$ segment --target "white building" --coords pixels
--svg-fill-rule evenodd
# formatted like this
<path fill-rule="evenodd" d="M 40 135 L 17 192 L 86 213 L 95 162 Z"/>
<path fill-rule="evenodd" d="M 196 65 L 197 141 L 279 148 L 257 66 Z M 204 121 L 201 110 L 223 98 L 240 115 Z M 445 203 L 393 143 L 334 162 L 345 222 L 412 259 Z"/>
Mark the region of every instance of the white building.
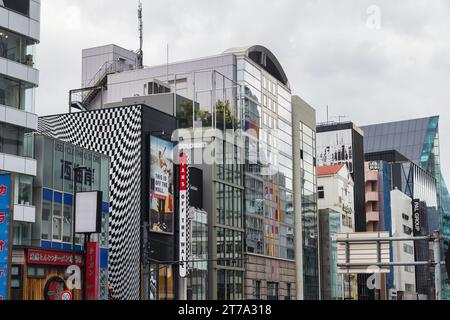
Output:
<path fill-rule="evenodd" d="M 16 0 L 12 1 L 0 0 L 0 173 L 11 173 L 15 184 L 14 201 L 14 245 L 28 245 L 31 240 L 31 223 L 35 222 L 36 209 L 33 205 L 32 193 L 33 179 L 36 175 L 36 162 L 33 158 L 32 149 L 33 145 L 32 136 L 27 134 L 37 129 L 37 116 L 35 112 L 35 89 L 39 83 L 39 72 L 35 67 L 35 48 L 40 38 L 40 0 Z"/>
<path fill-rule="evenodd" d="M 319 210 L 330 209 L 340 213 L 341 215 L 341 233 L 354 232 L 355 228 L 354 223 L 354 182 L 348 169 L 347 165 L 342 164 L 340 165 L 318 167 L 318 204 Z"/>
<path fill-rule="evenodd" d="M 413 237 L 413 225 L 412 202 L 411 198 L 406 195 L 397 189 L 391 192 L 392 237 Z M 402 295 L 404 300 L 416 300 L 416 283 L 415 266 L 403 266 L 401 267 L 394 267 L 394 283 L 397 296 Z M 408 241 L 406 242 L 392 242 L 393 254 L 393 260 L 397 262 L 415 262 L 414 247 L 414 241 Z"/>

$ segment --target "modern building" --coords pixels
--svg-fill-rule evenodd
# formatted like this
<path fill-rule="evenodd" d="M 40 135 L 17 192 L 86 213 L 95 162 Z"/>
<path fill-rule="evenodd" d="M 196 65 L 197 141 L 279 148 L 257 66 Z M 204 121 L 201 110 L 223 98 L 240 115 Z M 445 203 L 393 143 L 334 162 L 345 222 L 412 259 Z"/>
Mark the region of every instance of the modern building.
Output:
<path fill-rule="evenodd" d="M 177 260 L 177 226 L 175 222 L 174 213 L 178 203 L 175 186 L 175 170 L 171 134 L 177 127 L 177 119 L 145 105 L 126 105 L 120 107 L 43 117 L 39 118 L 39 130 L 47 135 L 82 148 L 86 148 L 110 157 L 109 241 L 108 273 L 109 281 L 118 299 L 124 300 L 151 299 L 175 299 L 178 292 L 177 272 L 179 267 L 171 262 Z"/>
<path fill-rule="evenodd" d="M 418 172 L 426 171 L 434 177 L 436 183 L 437 197 L 437 217 L 431 212 L 429 219 L 431 223 L 429 228 L 435 225 L 437 219 L 439 223 L 439 229 L 443 237 L 442 256 L 446 255 L 450 239 L 450 198 L 446 184 L 443 177 L 440 165 L 439 122 L 439 116 L 425 118 L 408 120 L 389 123 L 376 124 L 363 127 L 366 136 L 365 145 L 365 152 L 370 153 L 385 152 L 393 149 L 403 155 L 422 170 L 414 169 Z M 433 208 L 434 206 L 433 192 L 434 186 L 425 180 L 421 180 L 425 194 L 420 197 L 413 196 L 426 202 L 428 207 Z M 441 295 L 442 299 L 450 299 L 450 287 L 446 270 L 442 267 L 441 277 L 442 279 L 442 290 Z M 416 188 L 416 192 L 420 191 L 423 188 Z"/>
<path fill-rule="evenodd" d="M 209 169 L 203 168 L 205 190 L 213 190 L 211 196 L 205 195 L 204 206 L 211 218 L 208 222 L 211 239 L 223 239 L 220 247 L 214 242 L 208 243 L 211 262 L 224 249 L 224 260 L 220 259 L 209 266 L 208 299 L 244 298 L 255 299 L 290 299 L 297 296 L 298 289 L 295 258 L 294 211 L 292 112 L 291 92 L 287 76 L 275 55 L 266 48 L 259 46 L 230 49 L 216 56 L 127 71 L 113 67 L 93 77 L 104 64 L 116 64 L 110 58 L 117 59 L 119 49 L 114 46 L 106 46 L 83 51 L 83 89 L 71 91 L 71 106 L 80 105 L 89 110 L 101 109 L 125 101 L 138 101 L 156 94 L 173 100 L 172 107 L 163 111 L 182 120 L 180 127 L 189 128 L 203 132 L 203 128 L 246 131 L 246 135 L 242 150 L 232 143 L 225 146 L 221 154 L 239 158 L 241 154 L 246 161 L 234 167 L 223 166 Z M 230 265 L 229 257 L 240 255 L 239 248 L 245 244 L 245 265 L 235 262 Z M 318 298 L 318 278 L 316 270 L 307 287 L 315 290 L 311 297 Z M 131 69 L 134 58 L 132 53 L 128 52 L 123 62 Z M 242 200 L 235 203 L 227 203 L 232 194 Z M 182 105 L 177 100 L 180 95 L 188 99 Z M 317 257 L 305 262 L 317 266 Z M 233 211 L 238 215 L 237 220 L 228 218 Z M 94 88 L 85 88 L 95 82 Z M 214 189 L 206 187 L 214 183 Z"/>
<path fill-rule="evenodd" d="M 0 174 L 11 174 L 14 187 L 13 193 L 14 203 L 12 214 L 14 218 L 12 222 L 15 234 L 30 233 L 31 225 L 36 220 L 36 210 L 33 200 L 33 179 L 36 175 L 37 166 L 31 151 L 33 143 L 29 134 L 37 129 L 37 116 L 35 112 L 35 91 L 39 83 L 39 72 L 36 68 L 36 58 L 35 49 L 40 40 L 40 0 L 17 0 L 13 1 L 0 1 Z M 0 296 L 6 296 L 6 280 L 8 273 L 13 277 L 19 271 L 13 267 L 10 271 L 2 264 L 6 261 L 0 261 L 0 268 L 3 272 L 0 281 Z M 7 242 L 3 237 L 0 241 Z"/>
<path fill-rule="evenodd" d="M 319 220 L 320 268 L 321 297 L 325 300 L 357 300 L 357 294 L 356 275 L 345 276 L 337 273 L 337 248 L 336 237 L 338 233 L 353 233 L 355 228 L 354 222 L 355 218 L 354 207 L 354 183 L 349 170 L 346 164 L 337 164 L 339 165 L 325 166 L 318 167 L 317 171 Z"/>
<path fill-rule="evenodd" d="M 95 250 L 94 255 L 98 261 L 98 267 L 93 272 L 99 278 L 97 291 L 98 295 L 92 299 L 108 300 L 108 236 L 109 214 L 109 174 L 110 162 L 109 158 L 101 154 L 82 148 L 39 134 L 33 133 L 33 154 L 37 162 L 37 174 L 32 187 L 32 195 L 36 210 L 35 221 L 26 228 L 14 228 L 14 245 L 12 267 L 15 272 L 12 279 L 11 286 L 12 297 L 16 300 L 44 300 L 44 290 L 48 280 L 55 276 L 65 280 L 67 268 L 74 263 L 83 269 L 86 265 L 85 252 L 85 238 L 81 235 L 75 235 L 75 248 L 73 248 L 73 214 L 74 192 L 102 191 L 102 198 L 101 234 L 91 234 L 89 241 L 98 243 L 99 250 Z M 75 173 L 74 168 L 82 165 L 86 170 Z M 76 291 L 75 299 L 82 299 L 81 291 Z"/>
<path fill-rule="evenodd" d="M 353 178 L 355 190 L 365 190 L 364 165 L 364 132 L 357 126 L 349 121 L 345 123 L 326 123 L 317 126 L 317 162 L 318 166 L 329 166 L 339 164 L 346 164 Z M 355 232 L 366 232 L 365 192 L 354 192 L 355 228 Z M 368 289 L 366 284 L 368 275 L 358 275 L 358 298 L 361 300 L 367 300 L 374 299 L 374 292 Z"/>
<path fill-rule="evenodd" d="M 302 300 L 318 300 L 320 297 L 320 286 L 319 242 L 317 194 L 317 169 L 316 142 L 317 138 L 316 129 L 316 111 L 298 96 L 292 96 L 293 133 L 294 177 L 294 188 L 295 228 L 296 253 L 297 287 L 302 289 L 297 290 L 297 299 Z"/>
<path fill-rule="evenodd" d="M 408 237 L 412 236 L 413 230 L 413 215 L 411 203 L 411 198 L 406 195 L 397 189 L 391 191 L 392 226 L 392 236 L 397 237 Z M 393 267 L 394 278 L 393 285 L 390 289 L 390 291 L 395 290 L 395 295 L 397 300 L 417 300 L 416 281 L 415 268 L 412 266 Z M 414 245 L 414 241 L 406 241 L 404 242 L 396 242 L 392 243 L 393 249 L 392 247 L 394 261 L 406 262 L 415 262 Z"/>

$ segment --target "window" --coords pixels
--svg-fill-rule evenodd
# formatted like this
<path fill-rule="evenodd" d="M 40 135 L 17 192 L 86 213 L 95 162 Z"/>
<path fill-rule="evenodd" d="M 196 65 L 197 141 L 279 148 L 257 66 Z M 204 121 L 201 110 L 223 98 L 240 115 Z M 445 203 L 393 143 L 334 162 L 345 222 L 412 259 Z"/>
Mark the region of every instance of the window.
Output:
<path fill-rule="evenodd" d="M 42 215 L 41 229 L 42 237 L 43 240 L 51 240 L 51 220 L 52 206 L 52 202 L 44 200 L 43 202 Z"/>
<path fill-rule="evenodd" d="M 257 280 L 253 280 L 253 295 L 254 299 L 256 299 L 260 300 L 261 298 L 261 281 Z"/>
<path fill-rule="evenodd" d="M 288 283 L 286 285 L 286 291 L 285 300 L 291 300 L 291 285 L 292 284 Z"/>
<path fill-rule="evenodd" d="M 0 28 L 0 57 L 33 67 L 34 63 L 35 47 L 35 42 L 30 39 L 15 33 L 8 31 L 4 29 Z"/>
<path fill-rule="evenodd" d="M 15 190 L 14 203 L 20 205 L 31 206 L 32 204 L 33 182 L 33 178 L 28 176 L 18 175 L 16 176 L 15 177 Z"/>
<path fill-rule="evenodd" d="M 4 153 L 17 156 L 25 156 L 25 150 L 24 146 L 25 142 L 25 134 L 28 132 L 23 128 L 14 126 L 4 123 L 0 123 L 0 153 Z M 0 101 L 1 99 L 1 84 L 0 86 Z"/>
<path fill-rule="evenodd" d="M 407 221 L 409 221 L 409 216 L 405 214 L 402 214 L 402 218 Z"/>
<path fill-rule="evenodd" d="M 23 110 L 29 112 L 34 112 L 34 86 L 31 84 L 23 82 L 24 81 L 14 80 L 0 75 L 0 105 L 5 105 L 16 109 Z"/>
<path fill-rule="evenodd" d="M 325 197 L 324 187 L 323 186 L 319 186 L 318 189 L 318 195 L 319 199 L 324 199 Z"/>
<path fill-rule="evenodd" d="M 2 6 L 6 7 L 6 8 L 28 16 L 29 15 L 30 1 L 31 0 L 3 0 L 0 2 L 0 6 Z"/>
<path fill-rule="evenodd" d="M 267 285 L 267 300 L 278 300 L 278 283 L 270 282 L 268 282 Z"/>
<path fill-rule="evenodd" d="M 40 267 L 35 267 L 29 266 L 27 271 L 28 277 L 33 278 L 45 278 L 45 269 Z"/>
<path fill-rule="evenodd" d="M 414 273 L 415 272 L 415 268 L 412 266 L 405 266 L 405 268 L 404 268 L 406 272 L 410 273 Z"/>
<path fill-rule="evenodd" d="M 58 241 L 62 241 L 62 231 L 63 227 L 62 222 L 62 204 L 55 201 L 54 203 L 53 212 L 53 238 L 51 239 Z"/>
<path fill-rule="evenodd" d="M 405 244 L 404 245 L 404 252 L 412 255 L 413 253 L 414 255 L 414 250 L 413 246 Z"/>

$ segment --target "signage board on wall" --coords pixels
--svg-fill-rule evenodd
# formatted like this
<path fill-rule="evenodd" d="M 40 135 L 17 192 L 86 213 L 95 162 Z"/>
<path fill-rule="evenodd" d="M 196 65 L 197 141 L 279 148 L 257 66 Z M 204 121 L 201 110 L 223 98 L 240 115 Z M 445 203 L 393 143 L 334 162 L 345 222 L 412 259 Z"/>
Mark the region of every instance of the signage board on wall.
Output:
<path fill-rule="evenodd" d="M 58 252 L 54 251 L 43 250 L 31 249 L 27 249 L 27 263 L 30 264 L 51 265 L 62 266 L 69 266 L 73 265 L 82 266 L 83 264 L 83 258 L 81 254 L 75 254 L 75 263 L 72 262 L 74 257 L 73 253 Z"/>
<path fill-rule="evenodd" d="M 188 207 L 189 209 L 188 200 L 188 181 L 187 177 L 188 173 L 187 156 L 185 153 L 180 153 L 179 184 L 179 259 L 180 263 L 179 268 L 179 273 L 180 277 L 185 278 L 188 274 L 188 251 L 189 247 L 188 230 Z"/>
<path fill-rule="evenodd" d="M 413 202 L 413 224 L 414 236 L 420 236 L 422 230 L 421 223 L 421 201 L 418 199 L 414 199 Z"/>
<path fill-rule="evenodd" d="M 8 292 L 9 263 L 10 251 L 10 233 L 11 213 L 10 209 L 11 201 L 11 193 L 12 183 L 10 175 L 0 175 L 0 300 L 6 300 Z"/>
<path fill-rule="evenodd" d="M 99 276 L 99 242 L 88 242 L 86 248 L 87 252 L 86 253 L 86 286 L 85 290 L 86 296 L 85 294 L 87 300 L 98 300 Z"/>
<path fill-rule="evenodd" d="M 173 143 L 151 136 L 150 139 L 150 162 L 151 160 L 150 169 L 150 231 L 155 232 L 173 234 L 174 230 L 174 207 L 173 162 Z"/>

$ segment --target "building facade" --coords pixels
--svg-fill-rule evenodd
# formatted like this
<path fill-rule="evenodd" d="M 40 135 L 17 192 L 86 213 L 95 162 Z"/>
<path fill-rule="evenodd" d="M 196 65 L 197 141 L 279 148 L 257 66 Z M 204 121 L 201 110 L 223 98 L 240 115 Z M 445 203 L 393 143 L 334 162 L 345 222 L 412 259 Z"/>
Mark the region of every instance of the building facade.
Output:
<path fill-rule="evenodd" d="M 109 104 L 120 103 L 124 98 L 138 100 L 157 93 L 175 98 L 180 95 L 188 98 L 191 102 L 165 111 L 184 121 L 182 127 L 195 129 L 208 128 L 223 130 L 240 130 L 246 132 L 245 141 L 242 151 L 234 148 L 233 143 L 218 153 L 240 156 L 241 152 L 245 161 L 232 169 L 238 174 L 242 174 L 241 180 L 228 179 L 229 167 L 214 167 L 203 172 L 215 185 L 212 197 L 219 197 L 209 206 L 205 197 L 205 208 L 211 207 L 211 211 L 207 210 L 212 219 L 208 219 L 210 231 L 219 230 L 220 234 L 214 235 L 210 232 L 210 239 L 224 239 L 225 249 L 230 247 L 227 243 L 235 242 L 235 246 L 244 245 L 246 269 L 241 265 L 232 266 L 212 263 L 209 275 L 209 299 L 236 297 L 271 299 L 290 299 L 297 296 L 297 287 L 295 257 L 293 186 L 292 114 L 291 93 L 287 77 L 277 58 L 266 48 L 259 46 L 235 48 L 216 56 L 129 71 L 104 73 L 103 77 L 108 89 L 98 90 L 95 98 L 77 100 L 88 109 L 98 109 Z M 240 226 L 241 217 L 234 223 L 226 217 L 241 210 L 245 215 L 245 225 Z M 107 61 L 99 62 L 96 57 L 92 65 L 86 55 L 83 68 L 97 69 Z M 210 255 L 223 250 L 222 240 L 219 247 L 215 240 L 209 244 Z M 241 197 L 243 203 L 227 204 L 231 193 Z M 91 75 L 93 71 L 85 70 L 82 74 Z M 232 253 L 224 252 L 227 256 L 236 254 L 236 248 Z M 91 94 L 92 90 L 87 90 L 86 96 Z M 316 258 L 311 261 L 316 266 Z M 244 289 L 240 293 L 241 283 Z M 224 216 L 219 215 L 224 209 Z"/>
<path fill-rule="evenodd" d="M 346 164 L 340 164 L 332 166 L 324 166 L 318 167 L 318 192 L 319 226 L 320 261 L 321 285 L 322 299 L 327 300 L 357 300 L 357 280 L 355 275 L 346 275 L 338 274 L 337 269 L 337 248 L 336 237 L 338 233 L 350 233 L 354 232 L 355 227 L 354 223 L 355 219 L 354 206 L 354 183 Z"/>
<path fill-rule="evenodd" d="M 32 225 L 36 218 L 36 210 L 33 200 L 33 180 L 36 175 L 36 162 L 33 158 L 32 151 L 33 142 L 30 133 L 37 129 L 37 116 L 35 112 L 35 91 L 39 84 L 39 72 L 36 68 L 36 47 L 40 40 L 40 0 L 0 1 L 0 174 L 11 174 L 14 188 L 13 197 L 13 234 L 30 234 Z M 1 278 L 7 279 L 9 273 L 13 278 L 20 271 L 15 268 L 9 269 L 0 261 Z M 0 279 L 0 296 L 6 296 L 7 290 L 4 279 Z"/>
<path fill-rule="evenodd" d="M 350 122 L 348 123 L 328 123 L 317 126 L 317 164 L 320 166 L 327 166 L 339 164 L 347 164 L 355 184 L 355 190 L 365 190 L 364 165 L 364 132 L 357 126 Z M 365 197 L 365 192 L 354 192 L 355 226 L 355 232 L 366 232 L 366 226 Z M 358 298 L 361 300 L 369 300 L 374 299 L 374 292 L 368 289 L 366 284 L 368 275 L 358 275 Z"/>
<path fill-rule="evenodd" d="M 14 228 L 14 245 L 12 265 L 17 272 L 13 279 L 11 289 L 14 299 L 21 300 L 41 300 L 45 298 L 43 292 L 48 279 L 57 276 L 65 280 L 67 267 L 74 263 L 83 268 L 86 264 L 84 256 L 85 240 L 82 235 L 75 235 L 75 248 L 73 248 L 73 212 L 74 192 L 102 191 L 102 201 L 101 234 L 91 234 L 89 241 L 98 243 L 100 249 L 96 253 L 99 268 L 95 271 L 99 278 L 97 300 L 108 300 L 108 237 L 109 215 L 109 158 L 101 154 L 85 149 L 39 134 L 33 134 L 34 145 L 33 154 L 38 163 L 36 176 L 33 186 L 33 198 L 36 209 L 36 219 L 30 226 L 29 230 Z M 73 169 L 78 166 L 85 166 L 86 170 L 75 175 Z M 75 299 L 81 299 L 81 292 L 77 291 Z M 72 256 L 75 250 L 75 263 Z"/>
<path fill-rule="evenodd" d="M 439 116 L 386 123 L 376 124 L 363 127 L 366 136 L 365 147 L 365 153 L 379 153 L 394 150 L 401 154 L 408 159 L 415 165 L 411 171 L 416 177 L 415 181 L 419 185 L 414 190 L 413 198 L 425 201 L 430 209 L 430 213 L 428 219 L 430 223 L 429 228 L 437 227 L 443 236 L 442 251 L 442 257 L 447 253 L 450 237 L 450 199 L 447 187 L 443 177 L 440 164 Z M 441 277 L 442 279 L 442 290 L 441 295 L 442 299 L 450 299 L 450 287 L 446 270 L 442 267 Z M 426 172 L 434 178 L 435 184 L 432 183 L 423 172 Z M 422 286 L 418 285 L 419 291 Z"/>

